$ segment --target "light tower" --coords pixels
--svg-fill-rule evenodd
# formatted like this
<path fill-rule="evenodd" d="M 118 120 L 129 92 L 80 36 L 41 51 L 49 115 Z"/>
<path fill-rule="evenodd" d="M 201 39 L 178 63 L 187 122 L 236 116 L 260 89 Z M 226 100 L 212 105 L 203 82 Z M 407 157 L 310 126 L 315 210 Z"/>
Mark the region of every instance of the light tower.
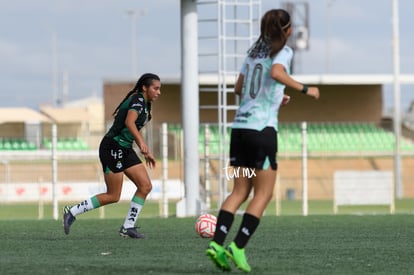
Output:
<path fill-rule="evenodd" d="M 307 2 L 282 2 L 282 8 L 286 10 L 291 16 L 292 25 L 293 33 L 289 38 L 287 44 L 297 53 L 309 49 L 309 35 L 310 37 L 309 28 L 309 6 Z M 294 58 L 291 67 L 291 72 L 294 73 L 296 69 L 295 62 L 298 59 Z"/>

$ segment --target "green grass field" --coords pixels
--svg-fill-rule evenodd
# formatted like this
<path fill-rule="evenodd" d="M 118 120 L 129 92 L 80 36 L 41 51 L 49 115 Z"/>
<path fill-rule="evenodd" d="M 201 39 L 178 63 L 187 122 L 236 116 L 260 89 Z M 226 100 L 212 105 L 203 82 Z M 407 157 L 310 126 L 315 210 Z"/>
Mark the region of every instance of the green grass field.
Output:
<path fill-rule="evenodd" d="M 0 204 L 0 220 L 39 219 L 52 219 L 53 215 L 52 206 L 50 202 L 40 206 L 36 203 L 20 203 L 10 204 L 6 203 Z M 108 205 L 97 210 L 84 214 L 89 218 L 116 218 L 123 219 L 129 206 L 129 202 L 125 201 L 119 203 Z M 343 206 L 339 207 L 338 214 L 390 214 L 389 206 L 381 205 L 369 205 L 367 206 Z M 333 202 L 328 200 L 314 200 L 309 202 L 309 209 L 308 213 L 311 215 L 328 215 L 333 214 Z M 302 202 L 299 200 L 285 200 L 280 203 L 279 214 L 283 216 L 290 215 L 302 215 Z M 414 214 L 414 199 L 399 199 L 395 201 L 395 213 L 400 214 Z M 160 216 L 160 210 L 161 206 L 157 202 L 151 201 L 147 201 L 144 210 L 141 214 L 142 217 L 150 218 Z M 276 215 L 276 205 L 273 200 L 268 206 L 265 213 L 266 216 Z M 174 216 L 176 209 L 176 201 L 169 202 L 169 216 Z M 213 204 L 212 209 L 217 209 L 217 205 Z M 65 203 L 61 201 L 59 207 L 62 207 Z"/>
<path fill-rule="evenodd" d="M 118 236 L 117 231 L 123 221 L 123 217 L 114 218 L 108 207 L 106 219 L 96 219 L 97 211 L 80 216 L 72 227 L 70 235 L 65 235 L 60 221 L 48 219 L 41 220 L 27 219 L 0 219 L 0 274 L 221 274 L 205 256 L 204 252 L 209 240 L 198 237 L 194 229 L 195 218 L 169 218 L 141 217 L 138 224 L 148 238 L 144 240 L 125 239 Z M 295 215 L 263 217 L 259 227 L 246 248 L 246 253 L 253 270 L 252 274 L 414 274 L 414 246 L 412 242 L 414 234 L 414 216 L 405 214 L 392 215 L 380 214 L 376 215 L 312 215 L 305 217 Z M 228 241 L 234 237 L 241 218 L 238 214 L 229 236 Z M 229 273 L 241 273 L 237 269 Z"/>

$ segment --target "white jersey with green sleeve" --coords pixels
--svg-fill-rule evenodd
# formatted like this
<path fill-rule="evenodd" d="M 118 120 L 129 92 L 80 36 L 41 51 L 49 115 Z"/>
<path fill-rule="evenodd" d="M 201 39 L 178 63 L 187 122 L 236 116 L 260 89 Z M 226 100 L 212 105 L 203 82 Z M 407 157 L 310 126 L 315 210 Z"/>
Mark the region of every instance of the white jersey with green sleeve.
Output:
<path fill-rule="evenodd" d="M 279 83 L 270 76 L 271 68 L 273 64 L 280 64 L 284 66 L 287 73 L 290 74 L 290 66 L 293 55 L 292 49 L 285 45 L 274 57 L 273 59 L 268 56 L 263 58 L 256 58 L 246 57 L 240 72 L 244 77 L 244 81 L 241 94 L 240 106 L 239 107 L 232 125 L 232 128 L 252 129 L 261 131 L 266 127 L 272 127 L 278 130 L 278 116 L 279 108 L 283 99 L 285 85 Z"/>

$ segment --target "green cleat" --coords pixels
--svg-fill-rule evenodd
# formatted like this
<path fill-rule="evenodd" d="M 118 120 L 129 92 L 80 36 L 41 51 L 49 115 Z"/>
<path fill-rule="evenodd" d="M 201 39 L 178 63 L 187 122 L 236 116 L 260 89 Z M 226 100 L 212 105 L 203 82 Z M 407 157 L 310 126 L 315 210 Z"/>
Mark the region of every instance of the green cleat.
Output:
<path fill-rule="evenodd" d="M 211 260 L 215 265 L 218 268 L 223 271 L 229 271 L 232 269 L 231 268 L 227 260 L 227 252 L 225 248 L 214 241 L 211 241 L 206 251 L 206 254 Z"/>
<path fill-rule="evenodd" d="M 227 254 L 229 257 L 234 263 L 237 268 L 242 271 L 246 272 L 250 272 L 251 268 L 247 261 L 245 254 L 245 250 L 243 247 L 242 249 L 238 248 L 234 242 L 231 242 L 227 249 Z"/>

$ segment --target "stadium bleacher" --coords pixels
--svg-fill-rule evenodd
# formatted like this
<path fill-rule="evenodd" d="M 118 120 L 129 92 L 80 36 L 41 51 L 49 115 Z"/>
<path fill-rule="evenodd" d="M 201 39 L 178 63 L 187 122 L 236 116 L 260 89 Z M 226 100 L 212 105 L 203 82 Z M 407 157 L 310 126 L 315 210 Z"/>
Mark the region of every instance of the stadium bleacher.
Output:
<path fill-rule="evenodd" d="M 34 143 L 27 141 L 23 139 L 2 139 L 0 142 L 0 150 L 35 150 L 38 148 L 37 147 Z"/>
<path fill-rule="evenodd" d="M 57 140 L 57 150 L 77 151 L 78 150 L 88 150 L 89 146 L 82 139 L 76 138 L 61 138 Z M 51 149 L 52 145 L 52 141 L 49 139 L 45 138 L 44 140 L 43 138 L 43 147 L 47 149 Z"/>
<path fill-rule="evenodd" d="M 339 152 L 391 152 L 394 148 L 394 134 L 379 127 L 372 123 L 308 123 L 307 128 L 307 132 L 308 152 L 328 152 L 332 153 Z M 280 153 L 297 153 L 301 151 L 302 141 L 302 132 L 301 125 L 297 123 L 281 123 L 279 126 L 279 134 L 278 145 Z M 212 154 L 219 154 L 219 148 L 218 144 L 220 138 L 217 125 L 209 125 L 210 132 L 209 149 Z M 414 145 L 412 141 L 403 137 L 401 140 L 401 151 L 414 152 Z M 200 153 L 203 153 L 205 140 L 204 135 L 204 128 L 201 127 L 199 133 L 199 147 Z M 175 127 L 176 132 L 178 127 Z"/>
<path fill-rule="evenodd" d="M 9 150 L 16 151 L 20 151 L 35 150 L 40 149 L 34 143 L 23 139 L 15 138 L 8 138 L 0 140 L 0 150 L 4 151 Z M 80 139 L 74 138 L 62 138 L 57 141 L 57 149 L 60 150 L 76 151 L 77 150 L 89 150 L 89 147 L 87 143 Z M 52 144 L 50 139 L 45 138 L 42 142 L 42 146 L 40 147 L 47 149 L 51 149 Z"/>
<path fill-rule="evenodd" d="M 392 152 L 394 149 L 394 134 L 372 123 L 307 123 L 307 133 L 308 151 L 316 153 L 358 152 L 362 153 L 367 152 Z M 279 136 L 278 143 L 279 153 L 297 153 L 301 152 L 302 140 L 302 131 L 300 123 L 281 123 L 279 126 Z M 23 139 L 15 138 L 8 138 L 0 140 L 0 150 L 35 150 L 39 149 L 34 143 Z M 70 151 L 85 150 L 89 149 L 88 144 L 81 139 L 77 138 L 59 138 L 57 142 L 57 149 Z M 220 138 L 219 130 L 217 125 L 209 124 L 209 131 L 210 134 L 208 143 L 210 154 L 218 154 Z M 410 139 L 401 138 L 401 152 L 414 152 L 414 143 Z M 200 155 L 204 153 L 205 140 L 204 125 L 199 129 L 199 149 Z M 168 128 L 169 132 L 175 136 L 179 136 L 181 131 L 181 126 L 177 124 L 170 124 Z M 50 149 L 52 145 L 50 139 L 43 138 L 41 148 Z M 229 141 L 230 131 L 227 133 Z"/>

